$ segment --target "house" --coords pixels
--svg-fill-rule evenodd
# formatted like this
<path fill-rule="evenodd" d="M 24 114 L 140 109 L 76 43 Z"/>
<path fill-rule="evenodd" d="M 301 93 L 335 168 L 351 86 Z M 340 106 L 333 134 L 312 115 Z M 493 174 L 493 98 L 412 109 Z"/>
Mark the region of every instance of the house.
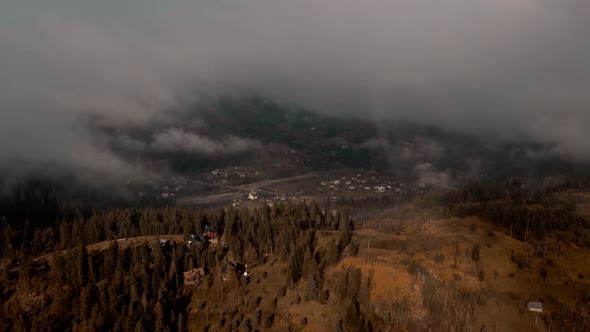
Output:
<path fill-rule="evenodd" d="M 526 305 L 528 311 L 535 312 L 543 312 L 543 304 L 540 302 L 527 302 Z"/>
<path fill-rule="evenodd" d="M 208 240 L 217 238 L 217 232 L 215 227 L 209 226 L 205 226 L 203 232 L 204 235 Z"/>
<path fill-rule="evenodd" d="M 194 285 L 199 283 L 201 279 L 205 277 L 207 273 L 206 274 L 206 270 L 202 267 L 200 267 L 183 272 L 183 276 L 184 284 L 187 285 Z"/>
<path fill-rule="evenodd" d="M 192 243 L 196 243 L 207 244 L 208 242 L 208 240 L 204 234 L 190 234 L 187 243 L 189 244 L 189 248 Z"/>
<path fill-rule="evenodd" d="M 218 242 L 217 235 L 217 231 L 215 227 L 209 226 L 205 226 L 203 230 L 203 235 L 206 241 L 212 244 L 217 244 Z"/>
<path fill-rule="evenodd" d="M 257 200 L 258 198 L 257 192 L 256 194 L 253 190 L 252 192 L 249 193 L 248 198 L 248 199 L 253 200 Z"/>

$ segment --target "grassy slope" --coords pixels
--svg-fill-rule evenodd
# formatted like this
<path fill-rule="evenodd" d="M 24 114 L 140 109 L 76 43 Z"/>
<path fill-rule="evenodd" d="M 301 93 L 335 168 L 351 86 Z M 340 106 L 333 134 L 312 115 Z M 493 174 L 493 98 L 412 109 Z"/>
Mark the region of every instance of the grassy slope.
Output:
<path fill-rule="evenodd" d="M 544 301 L 547 313 L 555 309 L 554 299 L 574 305 L 577 300 L 576 296 L 581 286 L 590 286 L 590 251 L 569 244 L 560 256 L 546 255 L 554 261 L 553 267 L 546 267 L 544 258 L 534 257 L 532 267 L 521 270 L 511 260 L 511 252 L 525 253 L 527 245 L 491 228 L 476 218 L 453 218 L 409 227 L 398 234 L 391 232 L 369 229 L 356 232 L 355 239 L 363 244 L 359 257 L 346 258 L 341 264 L 360 266 L 364 273 L 374 269 L 376 283 L 372 291 L 372 301 L 377 302 L 412 296 L 408 291 L 411 278 L 406 269 L 407 261 L 413 260 L 418 262 L 433 274 L 448 284 L 456 282 L 463 288 L 475 292 L 480 292 L 486 304 L 477 306 L 474 328 L 479 328 L 484 324 L 489 328 L 496 327 L 497 331 L 532 330 L 535 316 L 522 310 L 526 301 Z M 485 273 L 485 280 L 481 283 L 477 277 L 476 263 L 471 260 L 470 251 L 474 244 L 479 244 L 481 248 L 481 264 Z M 454 267 L 455 240 L 459 242 L 458 266 Z M 548 270 L 547 284 L 538 271 L 544 265 Z M 367 252 L 376 257 L 375 264 L 365 264 Z M 444 262 L 435 262 L 434 257 L 437 253 L 445 256 Z M 543 324 L 539 324 L 536 330 L 543 331 L 547 329 Z M 370 239 L 372 248 L 368 250 L 366 245 Z M 578 274 L 584 275 L 585 279 L 579 279 Z M 489 236 L 488 229 L 495 235 Z"/>
<path fill-rule="evenodd" d="M 426 317 L 426 312 L 420 305 L 420 293 L 409 291 L 413 277 L 408 271 L 409 262 L 414 260 L 447 285 L 455 283 L 460 287 L 478 295 L 482 300 L 480 304 L 476 304 L 472 326 L 477 331 L 484 325 L 491 331 L 547 331 L 548 327 L 540 318 L 535 328 L 535 314 L 524 311 L 526 301 L 542 301 L 545 306 L 544 317 L 556 309 L 556 300 L 576 306 L 579 288 L 590 286 L 590 252 L 586 249 L 553 239 L 549 242 L 563 246 L 561 253 L 548 251 L 545 258 L 534 256 L 530 267 L 521 269 L 511 260 L 512 253 L 526 254 L 528 245 L 505 234 L 500 230 L 476 218 L 450 218 L 409 225 L 399 232 L 387 227 L 387 222 L 381 225 L 368 223 L 367 229 L 355 230 L 353 239 L 360 243 L 361 250 L 357 256 L 345 256 L 339 265 L 327 271 L 327 277 L 336 269 L 344 269 L 350 265 L 362 268 L 364 277 L 371 272 L 374 281 L 371 291 L 371 301 L 378 314 L 383 306 L 396 300 L 406 299 L 410 305 L 412 319 L 419 320 Z M 332 330 L 339 319 L 337 302 L 334 298 L 326 305 L 310 302 L 300 302 L 296 299 L 301 296 L 302 285 L 288 291 L 284 298 L 276 295 L 283 286 L 285 278 L 284 263 L 277 262 L 252 269 L 252 282 L 240 290 L 242 298 L 239 307 L 245 319 L 252 318 L 257 309 L 267 312 L 275 311 L 275 322 L 270 330 L 284 330 L 288 328 L 305 331 Z M 470 252 L 474 244 L 480 244 L 480 263 L 485 273 L 485 280 L 479 281 L 477 274 L 477 263 L 472 260 Z M 189 321 L 193 331 L 203 330 L 203 310 L 192 311 Z M 194 307 L 202 307 L 203 301 L 215 301 L 208 297 L 209 291 L 203 290 L 196 293 L 193 299 Z M 578 197 L 579 212 L 583 214 L 584 208 L 590 201 L 590 195 L 583 195 Z M 228 323 L 223 329 L 218 323 L 222 316 L 218 316 L 208 330 L 228 330 Z M 458 265 L 454 267 L 455 240 L 459 243 Z M 549 270 L 546 282 L 539 272 L 541 266 Z M 276 309 L 270 310 L 269 303 L 277 297 Z M 263 299 L 259 305 L 252 305 L 253 300 L 259 296 Z M 434 260 L 436 254 L 444 256 L 444 262 Z M 304 317 L 309 321 L 304 327 L 300 323 Z M 547 259 L 554 261 L 552 267 L 546 264 Z M 375 258 L 367 264 L 367 255 Z M 228 301 L 225 311 L 232 308 Z M 265 271 L 268 277 L 261 277 Z M 366 248 L 370 240 L 370 249 Z"/>

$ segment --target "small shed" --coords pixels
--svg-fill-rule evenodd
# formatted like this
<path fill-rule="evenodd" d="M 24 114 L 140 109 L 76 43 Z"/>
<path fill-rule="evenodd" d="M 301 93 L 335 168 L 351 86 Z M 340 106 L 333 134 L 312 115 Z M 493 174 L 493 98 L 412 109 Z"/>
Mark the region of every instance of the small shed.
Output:
<path fill-rule="evenodd" d="M 543 312 L 543 304 L 540 302 L 527 302 L 526 305 L 528 311 L 535 312 Z"/>

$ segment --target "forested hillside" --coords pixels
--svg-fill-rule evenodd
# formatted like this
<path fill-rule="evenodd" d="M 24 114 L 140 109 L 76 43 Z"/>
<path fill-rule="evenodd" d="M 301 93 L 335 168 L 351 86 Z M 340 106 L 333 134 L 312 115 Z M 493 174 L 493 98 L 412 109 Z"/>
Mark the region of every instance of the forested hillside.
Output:
<path fill-rule="evenodd" d="M 293 284 L 305 277 L 313 279 L 315 286 L 310 295 L 314 297 L 323 290 L 323 269 L 338 262 L 343 249 L 349 243 L 352 221 L 345 215 L 323 211 L 315 204 L 285 204 L 274 208 L 262 207 L 252 210 L 222 210 L 205 211 L 175 208 L 157 209 L 124 209 L 95 214 L 85 220 L 63 221 L 51 227 L 33 229 L 32 241 L 25 241 L 27 228 L 18 229 L 6 224 L 2 225 L 3 250 L 2 303 L 2 329 L 27 330 L 65 330 L 80 329 L 85 330 L 144 331 L 184 330 L 187 322 L 186 306 L 190 300 L 190 288 L 183 288 L 183 271 L 203 266 L 207 271 L 217 271 L 227 259 L 252 266 L 264 264 L 270 254 L 288 262 L 289 278 L 284 283 Z M 184 241 L 167 243 L 162 247 L 159 242 L 138 240 L 122 249 L 115 240 L 146 235 L 185 234 L 196 234 L 205 226 L 215 227 L 222 240 L 220 245 L 186 245 Z M 334 231 L 338 233 L 337 241 L 321 248 L 316 247 L 316 235 L 317 231 Z M 107 249 L 90 252 L 84 245 L 113 239 Z M 215 279 L 211 278 L 203 282 L 211 287 Z M 45 253 L 53 253 L 48 256 L 38 257 Z"/>

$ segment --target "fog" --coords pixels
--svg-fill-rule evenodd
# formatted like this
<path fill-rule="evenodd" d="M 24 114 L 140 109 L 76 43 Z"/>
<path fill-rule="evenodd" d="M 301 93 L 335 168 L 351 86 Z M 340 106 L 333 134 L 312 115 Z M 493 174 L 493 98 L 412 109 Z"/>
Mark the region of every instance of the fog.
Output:
<path fill-rule="evenodd" d="M 202 136 L 198 129 L 188 132 L 175 127 L 174 111 L 219 96 L 257 94 L 279 102 L 297 105 L 325 114 L 358 117 L 379 123 L 401 121 L 438 126 L 446 130 L 477 135 L 491 142 L 534 142 L 548 147 L 541 154 L 576 161 L 590 161 L 590 43 L 586 42 L 590 31 L 590 2 L 571 0 L 385 0 L 213 1 L 104 1 L 99 4 L 61 0 L 9 0 L 0 5 L 0 108 L 0 167 L 17 164 L 61 166 L 83 171 L 101 170 L 119 174 L 134 174 L 136 168 L 111 150 L 113 138 L 137 149 L 168 149 L 206 154 L 239 152 L 260 148 L 260 143 L 235 136 L 216 138 Z M 169 121 L 171 125 L 152 133 L 150 142 L 138 142 L 126 136 L 106 137 L 91 130 L 96 124 L 146 126 Z M 426 183 L 444 176 L 430 171 L 431 164 L 416 165 Z"/>

